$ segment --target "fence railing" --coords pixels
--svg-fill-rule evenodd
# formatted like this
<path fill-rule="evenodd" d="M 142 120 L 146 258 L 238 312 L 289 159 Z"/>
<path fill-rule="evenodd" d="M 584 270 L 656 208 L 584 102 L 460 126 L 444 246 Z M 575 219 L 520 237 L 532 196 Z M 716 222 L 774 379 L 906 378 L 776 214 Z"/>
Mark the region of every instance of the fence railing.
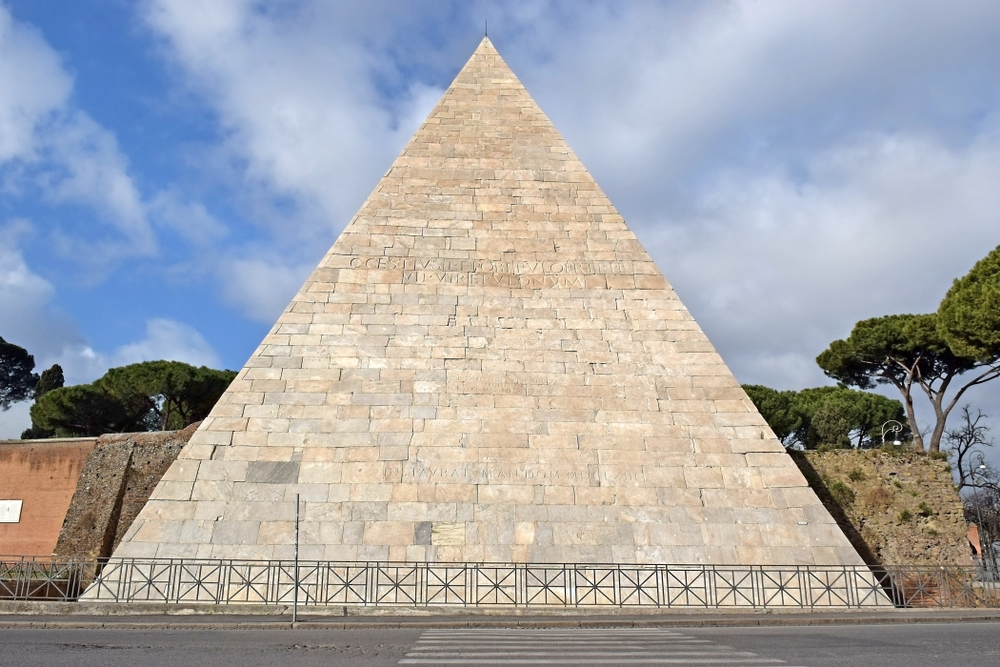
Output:
<path fill-rule="evenodd" d="M 99 569 L 99 563 L 95 561 L 79 561 L 75 560 L 55 561 L 18 557 L 0 557 L 0 600 L 75 601 L 87 587 L 96 579 Z"/>
<path fill-rule="evenodd" d="M 49 562 L 26 559 L 0 559 L 0 599 L 131 602 L 290 605 L 297 594 L 298 606 L 382 606 L 529 607 L 758 608 L 1000 607 L 1000 582 L 981 579 L 977 567 L 886 566 L 878 568 L 843 566 L 771 566 L 347 562 L 281 561 L 116 559 L 99 562 Z"/>

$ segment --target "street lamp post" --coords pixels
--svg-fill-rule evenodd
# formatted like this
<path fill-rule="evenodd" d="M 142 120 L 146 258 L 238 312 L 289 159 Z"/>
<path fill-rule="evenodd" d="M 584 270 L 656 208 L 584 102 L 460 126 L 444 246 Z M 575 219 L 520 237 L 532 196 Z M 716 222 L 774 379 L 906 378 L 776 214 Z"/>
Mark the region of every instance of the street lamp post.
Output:
<path fill-rule="evenodd" d="M 977 521 L 977 534 L 979 542 L 979 565 L 981 576 L 985 578 L 987 574 L 987 544 L 989 544 L 990 562 L 993 558 L 992 540 L 987 540 L 981 514 L 981 507 L 982 497 L 980 492 L 987 467 L 985 463 L 985 459 L 981 452 L 976 452 L 973 462 L 974 467 L 971 472 L 975 491 L 974 499 Z M 980 481 L 976 479 L 978 473 Z"/>
<path fill-rule="evenodd" d="M 899 447 L 902 443 L 899 439 L 898 434 L 902 432 L 903 426 L 901 423 L 895 420 L 889 420 L 883 424 L 881 431 L 882 445 L 886 445 L 886 435 L 891 433 L 897 436 L 893 439 L 892 444 Z"/>

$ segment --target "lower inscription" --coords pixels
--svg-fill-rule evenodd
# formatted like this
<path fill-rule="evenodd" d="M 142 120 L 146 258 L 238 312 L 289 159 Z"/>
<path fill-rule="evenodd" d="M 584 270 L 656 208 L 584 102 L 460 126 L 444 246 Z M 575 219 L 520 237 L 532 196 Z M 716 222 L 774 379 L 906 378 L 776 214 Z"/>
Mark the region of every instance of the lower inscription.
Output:
<path fill-rule="evenodd" d="M 506 466 L 495 466 L 486 464 L 452 465 L 441 465 L 408 464 L 401 466 L 387 466 L 385 473 L 386 480 L 401 478 L 405 481 L 469 483 L 477 484 L 490 483 L 562 483 L 578 484 L 585 481 L 607 483 L 639 482 L 644 479 L 641 467 L 635 466 L 628 470 L 601 468 L 595 465 L 575 467 L 562 467 L 538 465 Z"/>

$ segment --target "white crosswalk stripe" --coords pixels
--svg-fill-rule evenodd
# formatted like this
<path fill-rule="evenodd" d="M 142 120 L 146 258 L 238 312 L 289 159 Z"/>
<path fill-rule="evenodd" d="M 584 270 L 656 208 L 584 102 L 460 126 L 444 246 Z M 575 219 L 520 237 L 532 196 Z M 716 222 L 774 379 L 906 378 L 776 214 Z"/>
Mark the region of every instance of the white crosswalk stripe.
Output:
<path fill-rule="evenodd" d="M 578 629 L 517 629 L 441 629 L 424 631 L 414 646 L 398 664 L 407 665 L 612 665 L 619 667 L 631 665 L 754 666 L 780 665 L 787 667 L 784 662 L 666 629 L 652 628 Z"/>

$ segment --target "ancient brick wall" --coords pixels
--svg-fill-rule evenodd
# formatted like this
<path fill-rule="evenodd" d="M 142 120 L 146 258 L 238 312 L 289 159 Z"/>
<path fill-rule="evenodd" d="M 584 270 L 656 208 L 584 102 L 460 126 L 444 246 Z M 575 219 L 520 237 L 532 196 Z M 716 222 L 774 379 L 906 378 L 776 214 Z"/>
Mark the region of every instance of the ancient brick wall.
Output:
<path fill-rule="evenodd" d="M 65 516 L 55 553 L 60 557 L 95 558 L 109 556 L 148 499 L 153 489 L 197 428 L 197 423 L 181 431 L 105 435 L 100 437 L 79 478 L 79 483 Z"/>
<path fill-rule="evenodd" d="M 971 549 L 967 537 L 968 528 L 963 518 L 963 507 L 948 462 L 916 451 L 897 449 L 892 451 L 870 450 L 847 450 L 796 452 L 792 453 L 807 479 L 864 559 L 870 564 L 972 565 Z"/>
<path fill-rule="evenodd" d="M 22 500 L 20 516 L 16 523 L 0 523 L 0 555 L 50 557 L 56 545 L 62 524 L 87 458 L 95 448 L 97 438 L 76 438 L 35 441 L 0 441 L 0 500 Z"/>

